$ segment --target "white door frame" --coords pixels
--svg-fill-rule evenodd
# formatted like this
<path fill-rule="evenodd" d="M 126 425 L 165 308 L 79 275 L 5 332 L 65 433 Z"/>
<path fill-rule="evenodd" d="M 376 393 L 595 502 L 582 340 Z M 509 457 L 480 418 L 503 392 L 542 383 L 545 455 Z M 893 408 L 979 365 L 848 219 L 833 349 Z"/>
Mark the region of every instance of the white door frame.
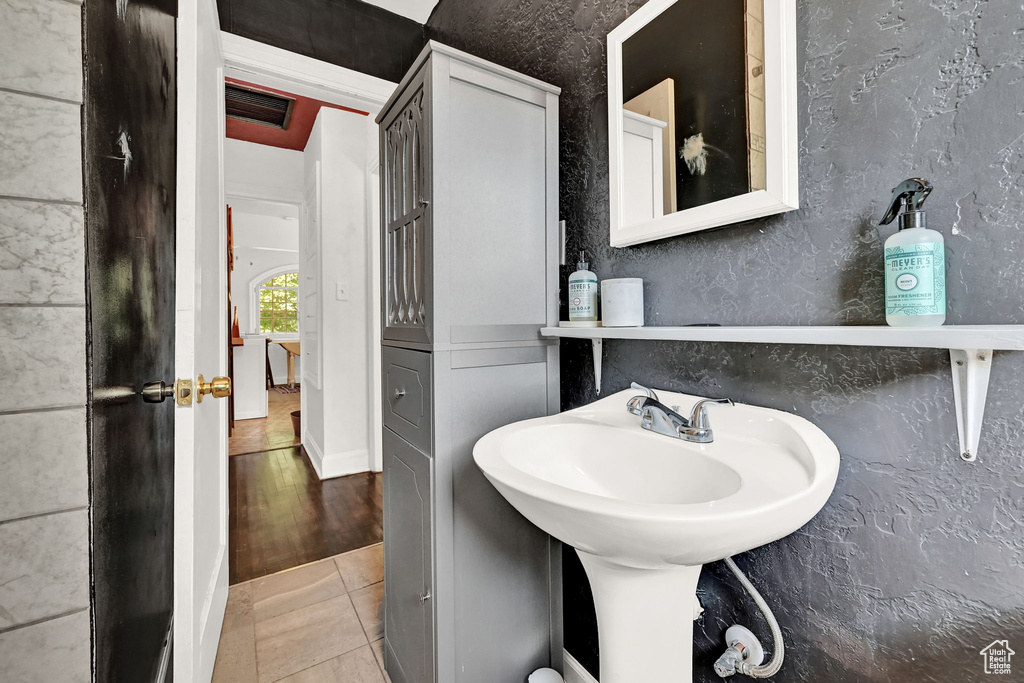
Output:
<path fill-rule="evenodd" d="M 219 306 L 216 336 L 224 341 L 227 331 L 226 286 L 226 259 L 220 259 L 221 296 L 216 303 L 201 294 L 202 302 L 197 302 L 197 245 L 200 233 L 200 210 L 197 181 L 201 162 L 200 153 L 210 149 L 198 146 L 200 130 L 215 115 L 220 129 L 218 144 L 219 186 L 214 189 L 221 208 L 217 227 L 218 254 L 226 254 L 226 235 L 223 139 L 224 135 L 223 76 L 257 75 L 263 84 L 276 79 L 290 90 L 371 112 L 367 134 L 375 139 L 376 126 L 372 119 L 395 88 L 395 84 L 219 31 L 215 0 L 190 0 L 179 7 L 178 35 L 177 242 L 176 267 L 176 374 L 195 380 L 196 372 L 216 373 L 226 366 L 226 343 L 218 358 L 216 369 L 195 367 L 197 308 L 203 305 Z M 208 407 L 219 413 L 217 444 L 208 444 L 196 430 L 196 406 L 178 408 L 175 423 L 175 559 L 174 668 L 176 680 L 203 683 L 210 680 L 227 598 L 227 405 L 219 402 Z M 201 547 L 195 533 L 197 518 L 196 453 L 210 450 L 219 453 L 217 466 L 220 485 L 218 519 L 203 522 L 217 526 L 212 567 L 201 576 L 196 575 L 194 561 L 198 554 L 208 554 L 211 548 Z M 379 277 L 379 263 L 375 256 L 380 227 L 368 211 L 369 272 L 371 293 Z M 200 90 L 207 78 L 215 78 L 221 90 L 216 107 L 200 111 Z M 368 369 L 373 403 L 378 409 L 370 421 L 379 420 L 380 392 L 379 353 Z M 371 348 L 375 348 L 380 334 L 379 306 L 372 302 L 370 331 Z M 379 430 L 368 424 L 377 470 L 380 462 Z"/>
<path fill-rule="evenodd" d="M 370 265 L 368 269 L 369 285 L 367 289 L 370 299 L 368 308 L 371 321 L 368 344 L 371 360 L 369 367 L 369 385 L 371 392 L 371 401 L 369 414 L 370 426 L 369 443 L 372 462 L 371 469 L 378 472 L 382 471 L 382 428 L 383 424 L 382 387 L 382 350 L 380 342 L 382 337 L 381 279 L 380 275 L 381 257 L 381 239 L 379 163 L 379 146 L 377 142 L 377 125 L 370 127 L 373 134 L 370 142 L 366 172 L 366 216 L 368 223 L 368 256 Z"/>
<path fill-rule="evenodd" d="M 221 32 L 226 76 L 257 80 L 260 84 L 369 112 L 366 136 L 370 139 L 367 170 L 367 241 L 368 279 L 366 290 L 369 294 L 368 348 L 371 352 L 367 369 L 371 408 L 367 427 L 371 459 L 369 468 L 380 472 L 382 465 L 382 448 L 380 428 L 382 421 L 381 357 L 379 346 L 381 337 L 380 288 L 380 236 L 379 203 L 374 201 L 375 194 L 370 186 L 378 168 L 377 126 L 374 119 L 393 92 L 397 84 L 375 77 L 228 33 Z"/>
<path fill-rule="evenodd" d="M 227 371 L 227 308 L 226 219 L 223 178 L 213 178 L 213 169 L 223 166 L 224 99 L 222 50 L 215 0 L 187 0 L 179 3 L 177 94 L 177 154 L 175 325 L 175 373 L 178 378 L 195 380 L 200 372 L 210 377 Z M 193 400 L 192 405 L 175 408 L 174 587 L 175 603 L 173 639 L 174 677 L 177 682 L 211 680 L 228 594 L 227 520 L 227 401 L 208 401 L 200 406 Z"/>

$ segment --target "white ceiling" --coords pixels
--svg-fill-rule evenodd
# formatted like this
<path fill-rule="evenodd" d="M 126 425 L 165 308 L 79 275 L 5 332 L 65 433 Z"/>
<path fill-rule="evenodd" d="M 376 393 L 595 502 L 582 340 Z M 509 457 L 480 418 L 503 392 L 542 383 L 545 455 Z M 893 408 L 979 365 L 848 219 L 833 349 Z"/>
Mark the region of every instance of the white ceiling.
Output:
<path fill-rule="evenodd" d="M 396 14 L 401 15 L 414 20 L 422 24 L 425 23 L 438 0 L 363 0 L 369 3 L 377 6 Z"/>

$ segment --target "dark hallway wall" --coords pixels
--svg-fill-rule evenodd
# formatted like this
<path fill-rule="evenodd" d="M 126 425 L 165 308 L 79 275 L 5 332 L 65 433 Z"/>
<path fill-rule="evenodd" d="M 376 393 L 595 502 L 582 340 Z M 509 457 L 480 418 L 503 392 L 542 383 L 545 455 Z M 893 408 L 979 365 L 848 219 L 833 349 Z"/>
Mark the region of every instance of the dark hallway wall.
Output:
<path fill-rule="evenodd" d="M 425 44 L 423 25 L 359 0 L 218 0 L 221 29 L 228 32 L 394 82 L 398 82 Z"/>
<path fill-rule="evenodd" d="M 1015 0 L 935 0 L 931 3 L 798 0 L 798 37 L 802 211 L 628 249 L 609 248 L 605 59 L 605 35 L 643 2 L 622 0 L 442 0 L 427 24 L 428 36 L 561 86 L 561 214 L 568 222 L 570 254 L 585 248 L 599 277 L 645 277 L 648 324 L 883 324 L 882 243 L 891 231 L 875 227 L 894 183 L 918 173 L 934 182 L 930 225 L 947 235 L 949 323 L 1024 323 L 1024 235 L 1019 226 L 1024 210 L 1024 51 L 1020 3 Z M 1024 645 L 1024 400 L 1024 353 L 996 354 L 978 463 L 959 461 L 948 355 L 940 351 L 608 341 L 605 345 L 604 392 L 624 389 L 630 381 L 788 410 L 816 422 L 838 445 L 843 457 L 839 481 L 827 508 L 800 532 L 738 559 L 775 609 L 787 637 L 786 665 L 773 681 L 959 682 L 985 679 L 979 650 L 997 638 Z M 706 568 L 699 589 L 706 611 L 696 630 L 696 681 L 718 681 L 711 669 L 726 626 L 737 621 L 766 634 L 765 625 L 722 566 Z M 578 570 L 569 567 L 565 582 L 568 650 L 594 666 L 594 627 Z M 595 399 L 589 344 L 568 341 L 562 344 L 562 403 L 568 409 Z"/>

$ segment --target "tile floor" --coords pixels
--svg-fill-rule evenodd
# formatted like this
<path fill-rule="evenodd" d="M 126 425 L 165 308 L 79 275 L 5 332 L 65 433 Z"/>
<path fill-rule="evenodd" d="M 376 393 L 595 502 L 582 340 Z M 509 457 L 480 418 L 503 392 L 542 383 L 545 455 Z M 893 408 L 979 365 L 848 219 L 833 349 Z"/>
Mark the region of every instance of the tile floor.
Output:
<path fill-rule="evenodd" d="M 268 418 L 237 420 L 229 442 L 229 455 L 246 454 L 291 446 L 300 444 L 300 439 L 295 437 L 291 420 L 290 413 L 300 409 L 300 392 L 284 394 L 272 389 L 268 393 Z"/>
<path fill-rule="evenodd" d="M 231 586 L 213 678 L 213 683 L 391 683 L 383 669 L 382 643 L 383 548 L 381 543 L 287 571 Z"/>

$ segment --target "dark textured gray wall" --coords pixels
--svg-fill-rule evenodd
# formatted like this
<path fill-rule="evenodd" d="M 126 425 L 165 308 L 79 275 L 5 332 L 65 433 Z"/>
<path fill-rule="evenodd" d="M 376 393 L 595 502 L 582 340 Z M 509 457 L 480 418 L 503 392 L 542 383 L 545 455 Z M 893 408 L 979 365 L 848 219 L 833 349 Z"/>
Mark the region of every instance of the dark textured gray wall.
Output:
<path fill-rule="evenodd" d="M 425 44 L 423 25 L 359 0 L 217 0 L 221 28 L 225 31 L 294 52 L 395 82 L 399 81 Z"/>
<path fill-rule="evenodd" d="M 1024 236 L 1018 226 L 1024 211 L 1024 12 L 1019 0 L 894 0 L 887 2 L 800 0 L 798 15 L 802 211 L 626 250 L 608 247 L 607 145 L 604 42 L 607 32 L 642 3 L 611 0 L 443 0 L 426 27 L 431 37 L 564 87 L 561 108 L 561 202 L 569 226 L 570 250 L 585 248 L 599 277 L 645 277 L 648 324 L 883 324 L 882 243 L 890 230 L 875 228 L 892 185 L 908 176 L 922 174 L 937 186 L 929 202 L 932 226 L 946 234 L 949 251 L 949 323 L 1023 323 Z M 776 610 L 789 642 L 786 665 L 775 681 L 936 681 L 952 683 L 984 679 L 979 650 L 998 636 L 1021 652 L 1024 645 L 1024 353 L 1002 353 L 995 357 L 980 458 L 974 465 L 959 461 L 947 354 L 943 352 L 802 346 L 608 342 L 604 369 L 606 393 L 641 383 L 792 411 L 817 423 L 838 445 L 844 458 L 836 490 L 823 512 L 798 533 L 739 558 Z M 707 567 L 699 587 L 707 612 L 695 634 L 697 681 L 717 680 L 710 668 L 726 626 L 737 620 L 765 633 L 763 624 L 722 566 Z M 577 406 L 595 399 L 588 344 L 563 342 L 563 407 Z"/>

